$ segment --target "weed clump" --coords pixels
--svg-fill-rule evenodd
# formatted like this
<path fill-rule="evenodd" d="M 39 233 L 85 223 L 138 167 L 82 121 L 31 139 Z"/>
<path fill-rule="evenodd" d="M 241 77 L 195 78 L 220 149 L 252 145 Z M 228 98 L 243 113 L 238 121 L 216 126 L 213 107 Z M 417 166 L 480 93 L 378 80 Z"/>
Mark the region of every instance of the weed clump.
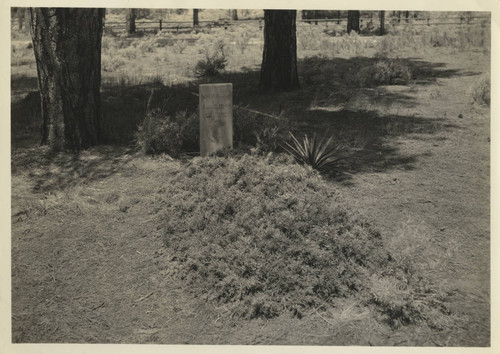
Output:
<path fill-rule="evenodd" d="M 263 154 L 271 152 L 276 152 L 281 150 L 280 142 L 285 138 L 287 133 L 292 127 L 292 122 L 282 114 L 274 118 L 264 116 L 238 108 L 233 111 L 234 140 L 241 148 L 245 145 L 250 146 L 258 154 Z"/>
<path fill-rule="evenodd" d="M 288 311 L 300 318 L 311 308 L 320 308 L 337 297 L 360 295 L 369 299 L 373 274 L 399 288 L 403 286 L 397 277 L 385 275 L 391 257 L 384 249 L 381 235 L 360 217 L 345 207 L 341 195 L 331 186 L 326 184 L 315 172 L 296 165 L 245 155 L 239 158 L 197 158 L 179 171 L 165 193 L 163 212 L 164 243 L 173 264 L 172 274 L 185 282 L 187 288 L 207 301 L 228 308 L 233 315 L 245 318 L 271 318 Z"/>
<path fill-rule="evenodd" d="M 208 77 L 216 76 L 220 71 L 224 70 L 227 64 L 227 60 L 226 55 L 224 50 L 225 46 L 222 41 L 218 41 L 214 46 L 214 49 L 211 51 L 207 49 L 205 52 L 205 59 L 198 61 L 194 69 L 194 73 L 197 78 Z"/>
<path fill-rule="evenodd" d="M 477 103 L 477 104 L 489 106 L 490 104 L 490 77 L 489 73 L 481 76 L 476 82 L 469 90 L 469 94 L 472 100 L 472 103 Z"/>
<path fill-rule="evenodd" d="M 148 112 L 142 124 L 138 128 L 136 136 L 137 145 L 143 153 L 155 155 L 157 154 L 166 153 L 176 158 L 182 152 L 198 150 L 199 132 L 199 125 L 197 115 L 193 113 L 189 114 L 185 111 L 178 112 L 174 115 L 167 115 L 159 109 Z"/>
<path fill-rule="evenodd" d="M 407 84 L 412 80 L 412 69 L 405 60 L 399 59 L 382 58 L 360 69 L 355 76 L 355 80 L 360 87 L 372 87 L 380 85 Z"/>

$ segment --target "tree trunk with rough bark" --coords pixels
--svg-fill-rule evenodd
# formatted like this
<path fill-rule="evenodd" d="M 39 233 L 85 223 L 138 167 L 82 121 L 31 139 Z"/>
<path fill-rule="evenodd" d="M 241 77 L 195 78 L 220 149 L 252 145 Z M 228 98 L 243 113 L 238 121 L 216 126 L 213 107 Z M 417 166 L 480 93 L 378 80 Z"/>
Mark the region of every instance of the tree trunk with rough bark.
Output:
<path fill-rule="evenodd" d="M 30 8 L 30 24 L 38 76 L 38 85 L 41 98 L 42 128 L 42 136 L 41 143 L 49 145 L 53 150 L 69 149 L 76 151 L 98 144 L 100 133 L 100 94 L 101 72 L 101 49 L 104 9 L 78 8 Z"/>
<path fill-rule="evenodd" d="M 199 9 L 193 9 L 193 27 L 198 27 L 199 25 L 199 19 L 198 12 L 199 14 Z"/>
<path fill-rule="evenodd" d="M 260 77 L 260 89 L 291 90 L 298 88 L 299 84 L 297 68 L 297 51 L 296 28 L 296 10 L 265 10 L 264 17 L 264 46 Z"/>
<path fill-rule="evenodd" d="M 381 36 L 385 34 L 385 11 L 379 11 L 380 24 L 379 31 L 379 35 L 381 35 Z"/>
<path fill-rule="evenodd" d="M 348 13 L 347 32 L 348 33 L 349 33 L 353 30 L 358 33 L 360 32 L 360 11 L 353 11 L 349 10 Z"/>
<path fill-rule="evenodd" d="M 134 34 L 136 31 L 136 25 L 135 20 L 136 22 L 136 10 L 134 9 L 127 9 L 126 18 L 127 26 L 127 30 L 128 34 Z"/>

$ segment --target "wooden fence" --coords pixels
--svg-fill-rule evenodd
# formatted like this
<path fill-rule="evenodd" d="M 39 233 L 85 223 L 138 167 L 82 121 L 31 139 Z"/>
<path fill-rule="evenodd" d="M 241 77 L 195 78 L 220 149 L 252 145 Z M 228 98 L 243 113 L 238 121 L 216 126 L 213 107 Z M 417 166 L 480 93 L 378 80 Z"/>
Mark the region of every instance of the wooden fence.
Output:
<path fill-rule="evenodd" d="M 413 26 L 420 26 L 424 25 L 431 26 L 477 24 L 487 21 L 491 21 L 490 16 L 476 16 L 474 17 L 457 16 L 442 18 L 387 17 L 385 21 L 386 25 L 390 25 L 396 27 L 408 25 Z M 151 32 L 162 31 L 177 32 L 183 32 L 193 30 L 193 21 L 167 21 L 160 19 L 158 20 L 144 20 L 136 21 L 136 31 Z M 223 28 L 227 29 L 232 26 L 237 26 L 245 23 L 249 23 L 262 29 L 264 23 L 263 19 L 252 19 L 250 20 L 243 19 L 235 21 L 229 20 L 207 21 L 199 21 L 199 28 Z M 325 27 L 346 26 L 347 22 L 347 17 L 336 17 L 338 18 L 318 19 L 303 19 L 297 20 L 297 28 L 314 25 L 321 25 Z M 360 27 L 362 28 L 370 23 L 378 27 L 379 25 L 379 16 L 375 13 L 371 16 L 364 16 L 360 18 Z M 127 28 L 125 20 L 122 22 L 105 22 L 105 28 L 112 30 L 124 30 Z"/>
<path fill-rule="evenodd" d="M 491 16 L 454 16 L 443 18 L 386 17 L 385 24 L 393 27 L 406 26 L 420 26 L 424 25 L 431 26 L 478 24 L 491 21 Z M 140 20 L 136 21 L 136 31 L 141 32 L 152 32 L 165 31 L 177 33 L 191 31 L 193 28 L 193 21 L 166 21 L 162 19 L 156 20 Z M 264 23 L 263 19 L 242 19 L 237 21 L 226 20 L 199 21 L 199 28 L 222 28 L 227 29 L 232 26 L 238 26 L 247 23 L 258 27 L 262 31 Z M 346 27 L 348 17 L 342 16 L 337 18 L 313 19 L 301 19 L 297 20 L 297 27 L 301 28 L 309 26 L 322 26 L 328 28 L 341 28 Z M 377 13 L 374 13 L 370 16 L 364 16 L 360 17 L 360 27 L 362 29 L 369 24 L 378 28 L 379 26 L 379 17 Z M 118 22 L 109 22 L 105 21 L 105 29 L 113 31 L 127 30 L 126 20 Z M 16 20 L 12 18 L 11 25 L 11 29 L 18 29 L 18 24 Z"/>

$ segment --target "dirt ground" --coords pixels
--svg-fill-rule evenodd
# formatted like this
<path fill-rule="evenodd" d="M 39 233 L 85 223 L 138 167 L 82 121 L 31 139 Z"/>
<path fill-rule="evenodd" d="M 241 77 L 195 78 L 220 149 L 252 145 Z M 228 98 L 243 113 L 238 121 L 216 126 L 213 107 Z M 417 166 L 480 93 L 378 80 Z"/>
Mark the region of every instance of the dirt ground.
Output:
<path fill-rule="evenodd" d="M 222 308 L 209 308 L 177 280 L 169 276 L 169 262 L 155 215 L 155 195 L 171 177 L 168 167 L 182 162 L 165 158 L 142 157 L 124 148 L 103 147 L 82 153 L 77 162 L 64 155 L 52 155 L 38 147 L 12 148 L 12 341 L 16 343 L 109 343 L 334 345 L 489 346 L 490 340 L 490 108 L 470 105 L 467 92 L 481 73 L 489 71 L 489 58 L 479 53 L 450 55 L 437 50 L 431 61 L 444 64 L 439 70 L 456 70 L 457 74 L 440 77 L 433 85 L 387 87 L 388 93 L 397 92 L 411 98 L 411 104 L 389 104 L 382 98 L 373 104 L 372 109 L 415 118 L 425 117 L 435 122 L 435 130 L 427 132 L 391 135 L 392 130 L 405 127 L 387 127 L 387 135 L 375 153 L 381 155 L 387 150 L 393 153 L 342 180 L 332 180 L 346 195 L 351 206 L 358 209 L 397 246 L 400 239 L 414 240 L 414 247 L 405 251 L 413 252 L 423 273 L 437 286 L 450 291 L 450 304 L 456 321 L 445 325 L 441 332 L 410 326 L 393 330 L 378 322 L 367 311 L 346 300 L 333 312 L 325 314 L 314 312 L 300 320 L 284 315 L 276 319 L 243 321 L 229 318 Z M 365 99 L 362 92 L 351 101 Z"/>

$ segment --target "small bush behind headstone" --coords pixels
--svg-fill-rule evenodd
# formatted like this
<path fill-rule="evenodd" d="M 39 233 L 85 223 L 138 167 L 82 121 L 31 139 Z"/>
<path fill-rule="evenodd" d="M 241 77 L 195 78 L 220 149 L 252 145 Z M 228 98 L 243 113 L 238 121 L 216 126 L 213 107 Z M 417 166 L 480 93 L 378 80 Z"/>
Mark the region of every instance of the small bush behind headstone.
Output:
<path fill-rule="evenodd" d="M 195 76 L 199 78 L 204 77 L 211 77 L 217 75 L 220 71 L 224 70 L 227 64 L 227 60 L 224 49 L 224 44 L 222 41 L 218 41 L 215 46 L 212 52 L 207 49 L 205 52 L 205 59 L 198 61 L 194 69 Z"/>
<path fill-rule="evenodd" d="M 197 114 L 192 113 L 190 114 L 185 111 L 177 112 L 174 116 L 166 115 L 160 110 L 154 110 L 147 113 L 142 125 L 138 129 L 137 136 L 137 145 L 144 153 L 153 155 L 166 153 L 176 158 L 182 152 L 188 152 L 197 151 L 199 146 L 199 126 Z"/>

